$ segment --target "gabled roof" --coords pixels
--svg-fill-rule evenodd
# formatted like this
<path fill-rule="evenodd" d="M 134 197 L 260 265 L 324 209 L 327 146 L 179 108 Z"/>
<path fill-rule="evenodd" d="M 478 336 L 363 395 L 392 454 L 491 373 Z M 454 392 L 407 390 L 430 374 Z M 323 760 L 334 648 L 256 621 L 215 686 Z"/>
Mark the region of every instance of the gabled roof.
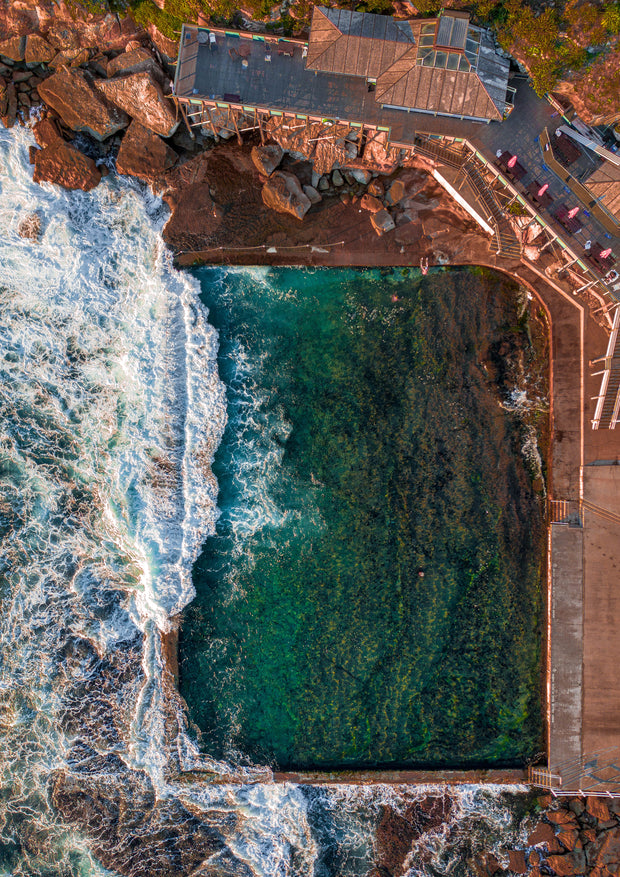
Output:
<path fill-rule="evenodd" d="M 436 113 L 501 121 L 504 115 L 509 68 L 509 62 L 497 54 L 491 40 L 484 30 L 470 25 L 469 14 L 451 11 L 442 14 L 436 19 L 420 19 L 413 21 L 399 21 L 387 16 L 314 6 L 306 65 L 308 69 L 376 80 L 375 98 L 379 104 Z"/>
<path fill-rule="evenodd" d="M 400 107 L 418 108 L 427 112 L 471 117 L 476 118 L 501 120 L 504 116 L 498 109 L 475 73 L 419 66 L 412 66 L 398 78 L 390 69 L 377 80 L 376 100 L 382 104 Z M 396 74 L 401 72 L 396 63 Z"/>
<path fill-rule="evenodd" d="M 414 44 L 413 32 L 408 22 L 395 21 L 392 17 L 339 9 L 330 9 L 314 6 L 306 67 L 330 73 L 337 73 L 374 79 Z"/>

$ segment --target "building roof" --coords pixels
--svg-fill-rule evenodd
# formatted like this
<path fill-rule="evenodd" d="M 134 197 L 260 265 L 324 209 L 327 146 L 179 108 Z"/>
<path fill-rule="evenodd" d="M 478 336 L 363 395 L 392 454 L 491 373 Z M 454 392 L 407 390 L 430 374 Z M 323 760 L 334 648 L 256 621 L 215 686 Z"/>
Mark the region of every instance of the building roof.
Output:
<path fill-rule="evenodd" d="M 486 31 L 470 25 L 468 14 L 449 11 L 434 19 L 421 19 L 410 21 L 396 21 L 392 17 L 316 6 L 313 13 L 306 66 L 313 70 L 362 77 L 376 81 L 376 100 L 383 105 L 421 110 L 427 112 L 486 119 L 502 120 L 504 114 L 510 61 L 498 55 Z"/>
<path fill-rule="evenodd" d="M 414 44 L 414 36 L 410 23 L 395 21 L 392 17 L 314 6 L 306 67 L 330 73 L 337 73 L 374 79 Z"/>
<path fill-rule="evenodd" d="M 604 161 L 586 180 L 585 185 L 610 213 L 620 220 L 620 167 L 615 165 L 610 161 Z"/>

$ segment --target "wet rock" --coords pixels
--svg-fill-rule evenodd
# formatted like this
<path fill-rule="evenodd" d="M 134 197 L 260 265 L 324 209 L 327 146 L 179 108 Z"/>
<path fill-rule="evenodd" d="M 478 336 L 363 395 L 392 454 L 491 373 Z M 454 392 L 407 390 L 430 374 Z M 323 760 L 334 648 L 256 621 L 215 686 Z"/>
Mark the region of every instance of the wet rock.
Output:
<path fill-rule="evenodd" d="M 41 229 L 41 218 L 38 213 L 35 212 L 24 217 L 19 221 L 17 232 L 23 238 L 34 240 L 39 240 Z"/>
<path fill-rule="evenodd" d="M 152 74 L 154 78 L 163 83 L 164 74 L 159 65 L 151 53 L 146 48 L 138 47 L 123 53 L 109 61 L 107 65 L 107 76 L 110 77 L 121 75 L 146 72 Z"/>
<path fill-rule="evenodd" d="M 371 215 L 371 222 L 374 229 L 379 236 L 380 236 L 394 229 L 395 227 L 395 222 L 387 210 L 383 209 Z"/>
<path fill-rule="evenodd" d="M 525 874 L 528 869 L 526 862 L 524 851 L 518 850 L 511 850 L 508 852 L 509 862 L 509 869 L 516 874 Z"/>
<path fill-rule="evenodd" d="M 97 186 L 101 178 L 101 173 L 92 160 L 61 139 L 38 151 L 35 157 L 35 165 L 33 179 L 37 183 L 50 182 L 68 189 L 79 189 L 88 191 Z"/>
<path fill-rule="evenodd" d="M 262 193 L 262 199 L 266 206 L 279 212 L 287 212 L 301 220 L 310 208 L 311 204 L 310 200 L 304 193 L 299 182 L 295 176 L 286 172 L 276 171 L 263 186 Z"/>
<path fill-rule="evenodd" d="M 577 798 L 573 798 L 569 803 L 569 808 L 578 818 L 584 812 L 585 806 L 581 799 Z"/>
<path fill-rule="evenodd" d="M 318 183 L 318 189 L 323 192 L 327 191 L 330 187 L 330 183 L 327 177 L 321 176 Z"/>
<path fill-rule="evenodd" d="M 376 213 L 383 209 L 383 203 L 376 197 L 366 192 L 361 199 L 360 203 L 360 207 L 365 210 L 367 210 L 372 213 Z"/>
<path fill-rule="evenodd" d="M 440 828 L 450 817 L 452 802 L 450 798 L 446 796 L 428 797 L 409 805 L 400 812 L 387 805 L 383 805 L 381 818 L 376 829 L 375 842 L 375 864 L 382 875 L 387 873 L 391 877 L 400 877 L 405 871 L 405 862 L 414 841 L 427 831 Z"/>
<path fill-rule="evenodd" d="M 28 36 L 25 49 L 25 60 L 27 65 L 34 66 L 41 64 L 48 64 L 57 54 L 56 49 L 47 42 L 44 38 L 37 34 L 33 34 Z"/>
<path fill-rule="evenodd" d="M 604 821 L 609 820 L 610 816 L 607 804 L 602 798 L 589 796 L 586 800 L 586 806 L 585 808 L 587 813 L 599 821 Z"/>
<path fill-rule="evenodd" d="M 129 120 L 126 114 L 108 102 L 82 71 L 63 69 L 50 76 L 38 86 L 38 91 L 44 102 L 56 112 L 68 128 L 89 134 L 97 140 L 102 141 L 128 126 Z"/>
<path fill-rule="evenodd" d="M 279 144 L 269 144 L 265 146 L 256 146 L 252 148 L 251 157 L 255 166 L 260 173 L 266 176 L 270 176 L 276 169 L 282 160 L 284 153 Z"/>
<path fill-rule="evenodd" d="M 547 857 L 546 864 L 560 877 L 573 877 L 573 875 L 582 875 L 586 868 L 586 861 L 585 854 L 581 851 L 570 852 L 563 855 L 551 855 Z"/>
<path fill-rule="evenodd" d="M 177 153 L 156 134 L 143 126 L 138 121 L 133 121 L 124 135 L 117 158 L 116 165 L 117 171 L 121 174 L 129 174 L 148 181 L 153 181 L 162 177 L 165 172 L 176 164 L 178 158 Z"/>
<path fill-rule="evenodd" d="M 332 184 L 336 187 L 342 187 L 345 181 L 342 175 L 339 170 L 335 169 L 331 174 L 331 178 Z"/>
<path fill-rule="evenodd" d="M 14 62 L 19 62 L 23 61 L 25 56 L 26 40 L 25 36 L 16 36 L 0 42 L 0 56 Z"/>
<path fill-rule="evenodd" d="M 559 810 L 557 811 L 547 811 L 546 816 L 549 822 L 558 825 L 573 823 L 576 825 L 575 816 L 571 811 Z"/>
<path fill-rule="evenodd" d="M 595 865 L 601 868 L 605 866 L 620 865 L 620 827 L 611 829 L 598 836 L 592 850 L 591 859 Z"/>
<path fill-rule="evenodd" d="M 549 823 L 540 822 L 528 837 L 528 845 L 533 846 L 543 844 L 548 852 L 563 852 L 563 848 L 556 838 L 553 827 Z"/>
<path fill-rule="evenodd" d="M 575 849 L 575 846 L 578 839 L 578 831 L 575 829 L 568 829 L 564 828 L 558 833 L 557 838 L 567 851 L 571 851 Z"/>
<path fill-rule="evenodd" d="M 4 99 L 2 102 L 6 109 L 2 115 L 2 122 L 6 128 L 11 128 L 15 125 L 17 114 L 17 110 L 18 106 L 17 101 L 17 95 L 14 83 L 13 82 L 9 82 L 6 87 Z"/>
<path fill-rule="evenodd" d="M 18 96 L 18 104 L 26 110 L 29 110 L 31 106 L 31 103 L 29 95 L 25 93 L 20 93 Z"/>
<path fill-rule="evenodd" d="M 94 84 L 104 97 L 147 128 L 163 137 L 170 137 L 178 127 L 179 122 L 174 104 L 164 95 L 161 87 L 151 74 L 142 72 L 131 74 L 120 79 L 100 80 Z"/>
<path fill-rule="evenodd" d="M 35 140 L 40 147 L 47 147 L 61 138 L 59 130 L 55 121 L 48 117 L 37 122 L 33 127 L 33 133 Z"/>
<path fill-rule="evenodd" d="M 320 193 L 312 186 L 308 185 L 304 185 L 303 188 L 304 193 L 310 200 L 311 204 L 316 205 L 322 201 L 322 197 Z"/>

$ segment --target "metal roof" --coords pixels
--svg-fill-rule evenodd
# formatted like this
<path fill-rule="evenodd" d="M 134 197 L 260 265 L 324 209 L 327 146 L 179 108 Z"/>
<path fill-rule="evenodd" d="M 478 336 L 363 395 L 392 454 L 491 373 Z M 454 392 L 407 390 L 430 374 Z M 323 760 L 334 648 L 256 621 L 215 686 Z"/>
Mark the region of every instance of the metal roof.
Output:
<path fill-rule="evenodd" d="M 396 21 L 391 17 L 340 9 L 314 8 L 306 65 L 307 69 L 324 72 L 363 77 L 377 81 L 375 96 L 378 103 L 394 107 L 417 109 L 426 112 L 486 119 L 503 119 L 510 62 L 496 54 L 492 41 L 483 30 L 469 25 L 469 16 L 465 13 L 444 13 L 438 19 L 410 21 Z"/>
<path fill-rule="evenodd" d="M 397 22 L 390 17 L 341 9 L 327 9 L 323 7 L 314 7 L 306 67 L 324 72 L 358 76 L 374 79 L 414 44 L 413 30 L 408 22 Z"/>

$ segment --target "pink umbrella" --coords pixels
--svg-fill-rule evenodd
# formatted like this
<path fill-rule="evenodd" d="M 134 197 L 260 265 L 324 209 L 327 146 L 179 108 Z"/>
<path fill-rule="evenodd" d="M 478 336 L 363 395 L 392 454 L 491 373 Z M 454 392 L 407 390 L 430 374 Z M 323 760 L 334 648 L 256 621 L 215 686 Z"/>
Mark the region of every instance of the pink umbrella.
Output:
<path fill-rule="evenodd" d="M 511 157 L 507 163 L 507 167 L 511 168 L 515 167 L 515 166 L 517 162 L 517 156 L 515 155 Z"/>
<path fill-rule="evenodd" d="M 610 256 L 612 252 L 611 247 L 600 252 L 599 256 L 601 259 L 605 259 L 609 257 Z"/>
<path fill-rule="evenodd" d="M 548 183 L 543 184 L 539 190 L 538 189 L 537 197 L 542 197 L 545 193 L 549 187 Z"/>
<path fill-rule="evenodd" d="M 567 216 L 572 219 L 573 218 L 577 215 L 579 211 L 579 207 L 574 207 L 568 212 Z"/>

